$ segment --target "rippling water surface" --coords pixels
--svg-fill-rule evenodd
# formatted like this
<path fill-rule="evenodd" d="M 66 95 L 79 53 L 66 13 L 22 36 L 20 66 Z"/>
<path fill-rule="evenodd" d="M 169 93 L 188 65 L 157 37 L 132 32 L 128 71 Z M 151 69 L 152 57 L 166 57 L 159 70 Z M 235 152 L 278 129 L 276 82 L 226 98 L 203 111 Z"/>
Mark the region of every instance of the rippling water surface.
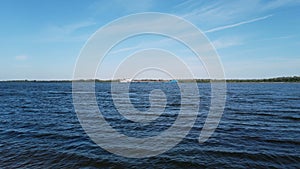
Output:
<path fill-rule="evenodd" d="M 188 135 L 176 146 L 163 154 L 149 158 L 136 159 L 117 156 L 106 151 L 95 144 L 86 134 L 79 123 L 72 102 L 72 83 L 12 82 L 0 82 L 0 168 L 110 168 L 201 168 L 205 167 L 210 168 L 300 168 L 300 83 L 228 83 L 226 107 L 218 128 L 209 140 L 202 144 L 198 144 L 198 138 L 210 106 L 210 84 L 198 84 L 200 95 L 200 105 L 199 114 L 194 126 Z M 170 127 L 176 119 L 180 106 L 180 92 L 177 84 L 157 83 L 133 83 L 130 87 L 130 99 L 134 107 L 143 112 L 151 107 L 148 95 L 153 89 L 161 89 L 166 95 L 167 104 L 164 113 L 152 123 L 152 127 L 141 127 L 119 115 L 113 103 L 110 92 L 110 83 L 96 83 L 96 94 L 99 107 L 112 127 L 125 134 L 132 137 L 147 137 L 156 135 Z"/>

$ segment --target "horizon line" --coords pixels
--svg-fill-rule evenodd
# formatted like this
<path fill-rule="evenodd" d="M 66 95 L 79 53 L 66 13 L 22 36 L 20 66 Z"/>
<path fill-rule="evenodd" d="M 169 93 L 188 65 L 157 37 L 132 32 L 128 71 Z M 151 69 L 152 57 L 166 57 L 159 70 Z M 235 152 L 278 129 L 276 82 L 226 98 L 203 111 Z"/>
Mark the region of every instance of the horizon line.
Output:
<path fill-rule="evenodd" d="M 167 79 L 151 78 L 133 79 L 134 80 L 142 80 L 140 81 L 146 80 L 151 81 L 155 81 L 162 80 L 160 81 L 173 80 L 266 80 L 270 79 L 289 78 L 300 78 L 300 76 L 296 75 L 292 76 L 281 76 L 262 78 L 229 78 L 221 79 L 203 78 L 187 79 L 181 78 Z M 67 81 L 71 82 L 74 81 L 93 81 L 91 80 L 98 81 L 119 81 L 125 79 L 130 79 L 128 78 L 123 78 L 119 79 L 16 79 L 0 80 L 0 82 L 39 82 L 49 82 L 54 81 L 52 82 Z"/>

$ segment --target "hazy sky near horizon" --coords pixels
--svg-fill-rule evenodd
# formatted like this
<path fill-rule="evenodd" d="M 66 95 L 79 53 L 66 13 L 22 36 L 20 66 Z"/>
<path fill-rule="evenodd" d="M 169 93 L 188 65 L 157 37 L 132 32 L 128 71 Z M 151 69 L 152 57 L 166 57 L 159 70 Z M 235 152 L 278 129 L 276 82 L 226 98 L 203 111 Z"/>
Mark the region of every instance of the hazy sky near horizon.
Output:
<path fill-rule="evenodd" d="M 167 1 L 155 0 L 130 0 L 126 1 L 116 0 L 105 1 L 89 0 L 85 1 L 79 0 L 48 0 L 44 1 L 34 0 L 2 0 L 0 7 L 0 19 L 1 23 L 0 40 L 0 80 L 19 79 L 72 79 L 75 63 L 81 49 L 92 34 L 103 26 L 120 17 L 141 12 L 159 12 L 172 14 L 183 18 L 195 25 L 202 30 L 215 47 L 223 64 L 226 78 L 264 78 L 280 76 L 289 76 L 300 75 L 300 0 L 246 0 L 240 1 L 234 0 L 230 1 L 178 0 Z M 132 38 L 117 46 L 106 59 L 106 64 L 99 71 L 99 78 L 109 78 L 112 71 L 109 67 L 117 64 L 121 58 L 143 48 L 161 48 L 172 51 L 180 55 L 179 46 L 176 42 L 166 43 L 164 37 L 150 36 Z M 205 78 L 204 70 L 191 60 L 189 64 L 194 70 L 199 72 L 197 78 Z M 188 54 L 184 53 L 181 57 L 189 61 Z"/>

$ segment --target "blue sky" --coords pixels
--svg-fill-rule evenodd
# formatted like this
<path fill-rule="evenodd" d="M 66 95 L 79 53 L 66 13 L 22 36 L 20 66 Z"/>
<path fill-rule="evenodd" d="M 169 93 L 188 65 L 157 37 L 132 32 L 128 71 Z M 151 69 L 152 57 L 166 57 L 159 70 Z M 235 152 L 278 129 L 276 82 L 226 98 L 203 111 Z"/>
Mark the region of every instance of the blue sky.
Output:
<path fill-rule="evenodd" d="M 88 0 L 84 1 L 75 0 L 71 1 L 51 0 L 46 1 L 32 0 L 2 0 L 0 7 L 0 19 L 1 23 L 0 40 L 0 80 L 19 79 L 72 79 L 77 56 L 87 40 L 96 30 L 115 19 L 127 15 L 142 12 L 160 12 L 172 14 L 186 19 L 203 31 L 216 48 L 224 67 L 226 78 L 263 78 L 281 76 L 289 76 L 300 75 L 300 32 L 300 0 L 279 0 L 205 1 L 198 0 L 190 1 L 174 0 L 170 1 L 148 0 L 135 0 L 123 1 L 119 0 L 103 1 Z M 114 59 L 131 53 L 141 48 L 154 47 L 177 51 L 179 45 L 154 43 L 165 39 L 154 36 L 146 36 L 129 39 L 126 43 L 116 46 L 99 72 L 99 78 L 108 78 L 111 71 L 109 67 L 117 64 L 118 59 Z M 200 73 L 203 69 L 194 69 L 199 72 L 196 77 L 205 78 L 205 75 Z"/>

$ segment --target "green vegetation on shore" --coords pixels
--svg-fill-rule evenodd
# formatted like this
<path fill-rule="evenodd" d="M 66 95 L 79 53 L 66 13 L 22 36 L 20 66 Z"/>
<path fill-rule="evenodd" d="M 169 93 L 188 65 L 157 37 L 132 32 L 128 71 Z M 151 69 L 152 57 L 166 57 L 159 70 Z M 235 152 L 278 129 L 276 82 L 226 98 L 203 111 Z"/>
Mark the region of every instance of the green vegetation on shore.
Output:
<path fill-rule="evenodd" d="M 242 82 L 255 83 L 274 82 L 300 82 L 300 76 L 295 76 L 291 77 L 280 77 L 264 79 L 227 79 L 226 82 L 229 83 L 244 83 Z M 72 80 L 8 80 L 6 81 L 1 81 L 4 82 L 72 82 Z M 178 82 L 184 83 L 193 82 L 195 81 L 199 83 L 208 83 L 212 81 L 215 82 L 222 81 L 224 80 L 220 80 L 200 79 L 194 79 L 196 80 L 190 79 L 179 79 Z M 73 81 L 80 82 L 94 82 L 92 81 L 99 82 L 118 82 L 121 80 L 103 80 L 95 79 L 97 80 L 90 79 L 88 80 L 75 80 Z M 133 82 L 167 82 L 170 80 L 161 80 L 147 79 L 143 79 L 141 80 L 136 80 Z"/>
<path fill-rule="evenodd" d="M 262 82 L 260 83 L 265 82 L 300 82 L 300 76 L 294 76 L 292 77 L 279 77 L 275 78 L 261 79 L 230 79 L 225 81 L 228 82 L 230 83 L 231 82 Z"/>

